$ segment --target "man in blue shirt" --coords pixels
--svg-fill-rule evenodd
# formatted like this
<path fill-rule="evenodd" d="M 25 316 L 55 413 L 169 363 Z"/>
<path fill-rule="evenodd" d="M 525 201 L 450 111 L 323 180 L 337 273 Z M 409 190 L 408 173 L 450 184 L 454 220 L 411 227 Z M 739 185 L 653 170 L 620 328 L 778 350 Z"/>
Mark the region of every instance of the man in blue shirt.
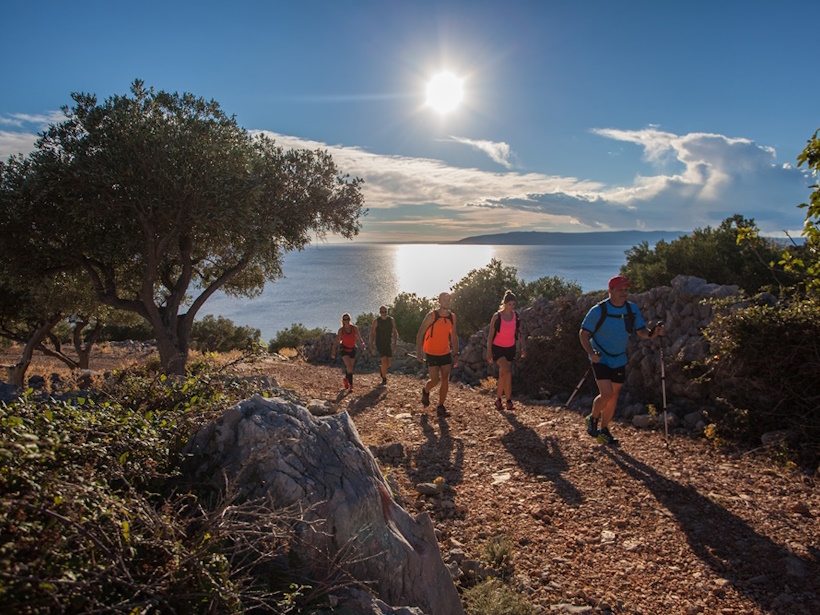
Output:
<path fill-rule="evenodd" d="M 625 277 L 618 275 L 610 279 L 608 285 L 608 299 L 592 307 L 583 320 L 579 334 L 580 342 L 590 359 L 599 392 L 593 403 L 591 414 L 586 417 L 587 432 L 603 443 L 613 445 L 619 443 L 609 431 L 608 426 L 614 414 L 619 393 L 625 381 L 625 372 L 628 359 L 626 352 L 630 335 L 634 331 L 642 340 L 664 335 L 665 331 L 661 325 L 649 331 L 636 304 L 627 300 L 630 284 Z"/>

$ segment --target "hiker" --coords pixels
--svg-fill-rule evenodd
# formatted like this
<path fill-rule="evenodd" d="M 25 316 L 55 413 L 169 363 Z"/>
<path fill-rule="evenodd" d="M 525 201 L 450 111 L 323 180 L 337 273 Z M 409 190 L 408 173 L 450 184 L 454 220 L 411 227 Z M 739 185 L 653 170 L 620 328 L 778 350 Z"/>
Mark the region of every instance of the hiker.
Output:
<path fill-rule="evenodd" d="M 342 315 L 342 327 L 340 327 L 331 349 L 331 359 L 335 359 L 336 349 L 340 347 L 340 352 L 345 369 L 345 376 L 343 384 L 345 390 L 353 391 L 353 375 L 357 341 L 365 352 L 366 347 L 362 339 L 358 328 L 355 324 L 351 324 L 351 318 L 349 312 Z"/>
<path fill-rule="evenodd" d="M 487 347 L 487 360 L 491 365 L 495 361 L 499 370 L 497 382 L 497 398 L 495 402 L 496 409 L 502 410 L 502 396 L 506 396 L 506 408 L 509 412 L 514 409 L 512 398 L 512 367 L 516 354 L 516 343 L 519 339 L 520 322 L 518 313 L 515 309 L 516 297 L 512 291 L 506 290 L 499 311 L 494 314 L 491 320 L 488 334 Z M 526 352 L 525 339 L 520 337 L 521 358 L 525 358 Z"/>
<path fill-rule="evenodd" d="M 630 283 L 624 276 L 618 275 L 611 278 L 608 283 L 608 299 L 593 306 L 583 320 L 579 334 L 580 343 L 589 356 L 599 392 L 593 402 L 591 413 L 585 419 L 588 433 L 603 443 L 613 445 L 619 444 L 609 431 L 609 425 L 615 411 L 619 393 L 625 381 L 625 371 L 628 360 L 626 352 L 630 335 L 633 331 L 643 340 L 666 334 L 661 324 L 651 330 L 647 329 L 637 305 L 627 300 Z"/>
<path fill-rule="evenodd" d="M 429 379 L 422 391 L 422 405 L 426 407 L 430 405 L 430 392 L 440 383 L 437 411 L 438 416 L 446 417 L 450 414 L 444 406 L 449 386 L 449 377 L 452 365 L 458 365 L 459 357 L 458 338 L 456 332 L 456 315 L 449 310 L 452 297 L 449 293 L 444 292 L 439 295 L 439 308 L 428 313 L 422 323 L 418 331 L 416 341 L 418 362 L 424 361 L 426 356 Z"/>
<path fill-rule="evenodd" d="M 381 361 L 380 365 L 381 385 L 387 385 L 387 371 L 392 364 L 392 355 L 396 348 L 398 338 L 398 334 L 395 322 L 392 316 L 388 316 L 388 307 L 383 305 L 379 309 L 379 316 L 374 321 L 370 330 L 369 341 L 372 353 L 378 353 Z"/>

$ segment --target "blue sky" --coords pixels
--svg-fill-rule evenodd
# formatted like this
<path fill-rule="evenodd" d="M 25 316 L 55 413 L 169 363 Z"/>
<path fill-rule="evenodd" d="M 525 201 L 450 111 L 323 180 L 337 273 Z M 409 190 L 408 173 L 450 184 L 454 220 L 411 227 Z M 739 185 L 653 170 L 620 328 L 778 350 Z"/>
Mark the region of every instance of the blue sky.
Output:
<path fill-rule="evenodd" d="M 820 123 L 820 85 L 815 64 L 820 3 L 752 0 L 628 1 L 349 1 L 117 2 L 92 0 L 81 3 L 43 1 L 6 3 L 1 15 L 0 156 L 29 151 L 46 122 L 57 121 L 72 92 L 91 92 L 101 98 L 126 93 L 135 78 L 157 89 L 192 93 L 216 101 L 247 130 L 270 132 L 281 146 L 327 149 L 344 172 L 364 178 L 367 213 L 358 241 L 450 241 L 472 235 L 510 231 L 689 230 L 717 224 L 736 212 L 755 219 L 764 233 L 799 232 L 813 179 L 795 161 Z M 445 116 L 424 105 L 429 78 L 445 68 L 464 80 L 464 101 Z"/>

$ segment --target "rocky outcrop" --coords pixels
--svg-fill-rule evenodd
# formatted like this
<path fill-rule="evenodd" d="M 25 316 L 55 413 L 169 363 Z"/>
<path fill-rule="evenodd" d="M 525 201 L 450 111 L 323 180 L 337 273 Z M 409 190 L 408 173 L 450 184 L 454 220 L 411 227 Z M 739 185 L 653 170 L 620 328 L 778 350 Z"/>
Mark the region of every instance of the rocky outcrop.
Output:
<path fill-rule="evenodd" d="M 187 448 L 200 462 L 195 474 L 206 479 L 226 474 L 248 498 L 269 497 L 276 508 L 299 506 L 304 519 L 297 529 L 298 538 L 291 546 L 298 558 L 318 575 L 325 574 L 329 562 L 337 562 L 341 569 L 386 604 L 414 607 L 430 615 L 458 615 L 463 609 L 453 581 L 443 561 L 429 516 L 425 513 L 412 518 L 391 496 L 391 491 L 370 451 L 362 443 L 354 425 L 346 412 L 317 419 L 301 404 L 279 398 L 270 399 L 257 396 L 227 410 L 221 418 L 197 433 Z"/>

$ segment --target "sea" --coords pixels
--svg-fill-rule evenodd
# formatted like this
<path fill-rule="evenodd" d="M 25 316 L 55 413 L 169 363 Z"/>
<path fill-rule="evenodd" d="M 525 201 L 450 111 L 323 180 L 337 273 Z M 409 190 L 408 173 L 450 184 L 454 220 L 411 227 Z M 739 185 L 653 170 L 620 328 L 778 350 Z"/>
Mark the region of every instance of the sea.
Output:
<path fill-rule="evenodd" d="M 286 253 L 282 266 L 284 278 L 267 283 L 260 295 L 253 298 L 236 298 L 217 291 L 197 314 L 198 319 L 208 314 L 229 318 L 236 326 L 249 326 L 260 331 L 264 342 L 274 338 L 278 332 L 299 323 L 310 329 L 323 328 L 334 331 L 339 328 L 342 314 L 348 311 L 354 318 L 363 313 L 377 313 L 380 305 L 390 305 L 400 293 L 414 293 L 420 297 L 435 298 L 443 291 L 448 291 L 471 271 L 485 267 L 493 258 L 516 270 L 518 279 L 530 282 L 540 278 L 556 276 L 579 284 L 584 292 L 606 289 L 607 282 L 626 262 L 626 253 L 633 245 L 518 245 L 330 243 L 311 245 L 302 251 Z"/>

